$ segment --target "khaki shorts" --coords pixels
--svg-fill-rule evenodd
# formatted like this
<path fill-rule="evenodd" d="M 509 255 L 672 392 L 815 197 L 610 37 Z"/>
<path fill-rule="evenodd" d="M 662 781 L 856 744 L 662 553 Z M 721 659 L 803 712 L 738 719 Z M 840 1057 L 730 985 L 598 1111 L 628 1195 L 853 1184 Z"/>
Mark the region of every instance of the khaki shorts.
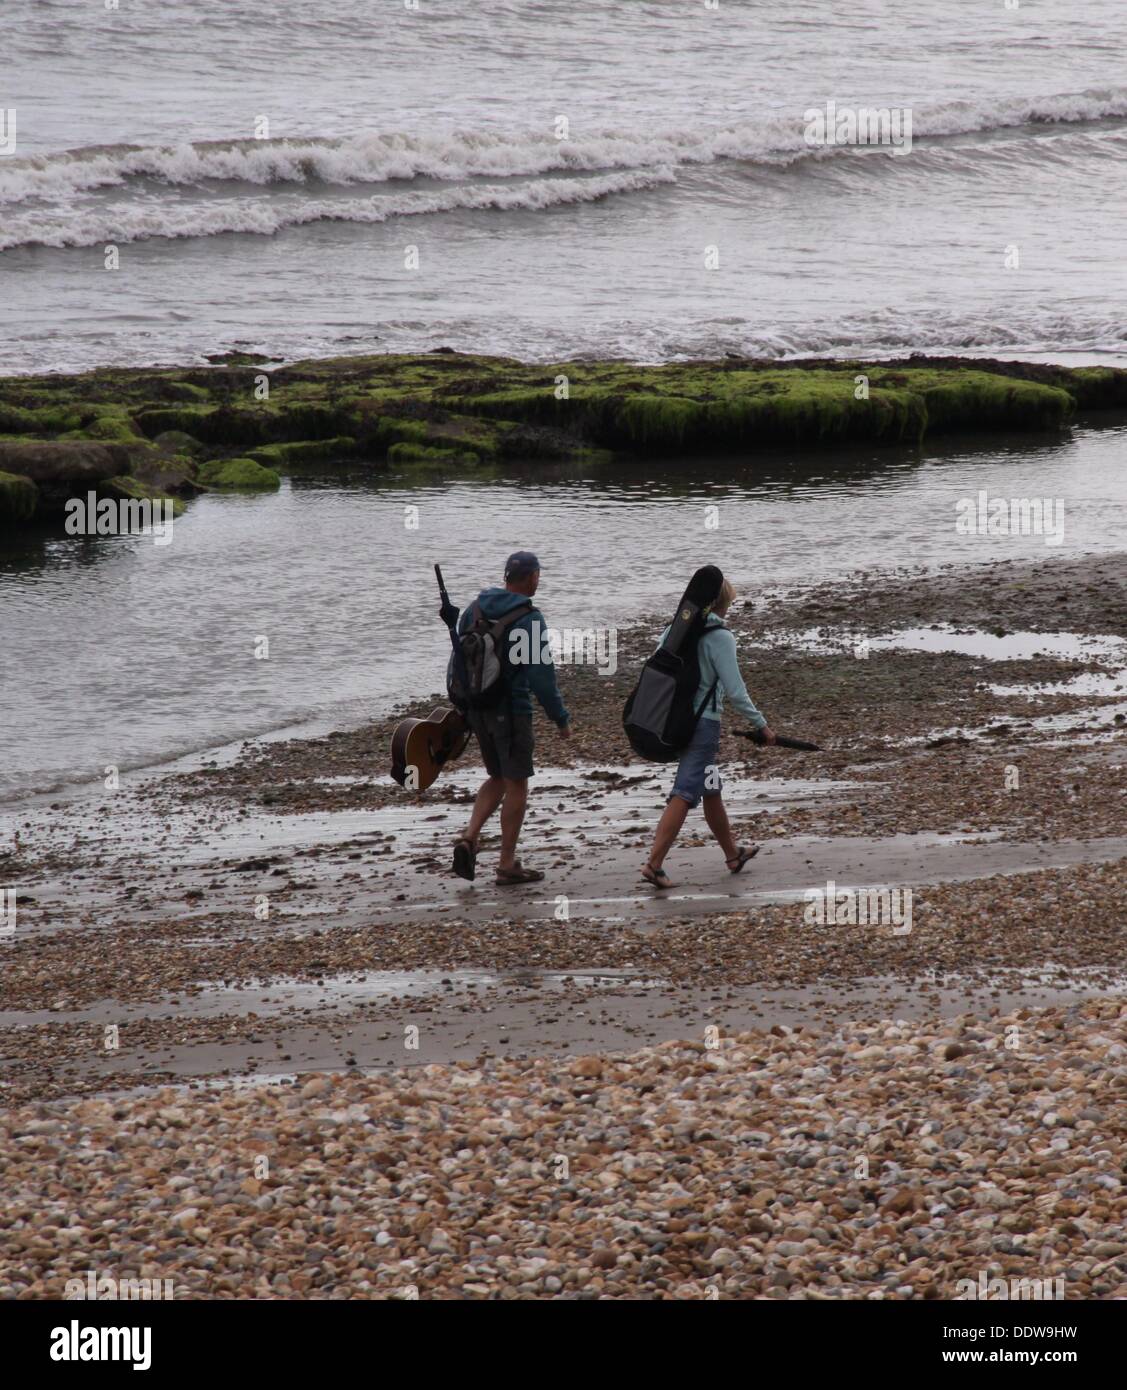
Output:
<path fill-rule="evenodd" d="M 505 701 L 495 708 L 469 711 L 468 720 L 478 742 L 487 773 L 492 777 L 520 780 L 533 776 L 533 736 L 532 713 L 514 714 Z"/>

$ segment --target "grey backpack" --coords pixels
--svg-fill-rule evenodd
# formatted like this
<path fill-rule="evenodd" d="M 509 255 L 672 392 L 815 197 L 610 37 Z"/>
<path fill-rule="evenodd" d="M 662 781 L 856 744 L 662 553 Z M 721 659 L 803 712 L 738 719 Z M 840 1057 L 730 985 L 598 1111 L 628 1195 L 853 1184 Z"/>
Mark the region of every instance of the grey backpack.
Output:
<path fill-rule="evenodd" d="M 722 623 L 705 627 L 702 622 L 672 644 L 673 632 L 644 665 L 636 686 L 626 703 L 623 716 L 624 729 L 634 751 L 647 761 L 666 762 L 678 759 L 691 740 L 703 711 L 714 698 L 717 682 L 713 682 L 701 704 L 695 704 L 700 681 L 699 642 L 708 633 L 723 629 Z"/>
<path fill-rule="evenodd" d="M 458 635 L 456 651 L 452 653 L 447 672 L 447 692 L 452 702 L 462 710 L 487 708 L 498 704 L 506 692 L 509 663 L 506 645 L 506 636 L 511 626 L 529 613 L 533 606 L 530 600 L 507 612 L 502 618 L 491 620 L 484 615 L 478 602 L 473 603 L 470 623 L 466 631 Z"/>

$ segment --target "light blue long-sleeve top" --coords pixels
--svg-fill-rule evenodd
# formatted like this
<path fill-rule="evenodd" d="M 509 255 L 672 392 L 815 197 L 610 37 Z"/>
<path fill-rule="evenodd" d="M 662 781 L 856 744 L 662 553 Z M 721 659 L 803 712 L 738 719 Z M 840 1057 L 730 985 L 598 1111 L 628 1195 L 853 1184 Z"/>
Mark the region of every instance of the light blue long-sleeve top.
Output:
<path fill-rule="evenodd" d="M 696 708 L 708 700 L 701 716 L 720 721 L 722 714 L 724 696 L 728 697 L 735 708 L 749 720 L 753 727 L 762 728 L 767 726 L 767 720 L 751 700 L 738 666 L 736 642 L 732 631 L 722 628 L 722 619 L 711 613 L 706 620 L 706 629 L 699 640 L 698 655 L 701 677 L 695 700 Z M 716 684 L 715 699 L 708 699 L 714 680 Z M 668 626 L 661 636 L 663 642 L 669 631 Z"/>

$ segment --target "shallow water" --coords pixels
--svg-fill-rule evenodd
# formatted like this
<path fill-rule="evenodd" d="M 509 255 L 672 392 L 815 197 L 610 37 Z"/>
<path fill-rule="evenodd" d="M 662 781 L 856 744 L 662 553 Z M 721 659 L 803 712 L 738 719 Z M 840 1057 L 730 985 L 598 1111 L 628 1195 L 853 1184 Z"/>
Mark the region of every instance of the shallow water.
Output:
<path fill-rule="evenodd" d="M 1004 969 L 967 974 L 926 974 L 910 981 L 889 974 L 791 988 L 768 985 L 663 988 L 662 982 L 631 978 L 630 971 L 516 972 L 449 971 L 439 989 L 433 971 L 403 972 L 391 997 L 384 988 L 386 971 L 310 984 L 296 980 L 247 1014 L 247 993 L 219 988 L 175 1005 L 164 1001 L 125 1008 L 115 999 L 74 1012 L 10 1013 L 1 1020 L 8 1027 L 53 1023 L 132 1021 L 133 1017 L 178 1019 L 177 1030 L 194 1019 L 231 1015 L 234 1021 L 226 1036 L 193 1042 L 179 1036 L 154 1048 L 90 1054 L 82 1070 L 100 1074 L 108 1091 L 137 1095 L 147 1080 L 193 1077 L 193 1085 L 242 1087 L 291 1081 L 308 1072 L 347 1070 L 352 1074 L 450 1061 L 472 1062 L 486 1056 L 573 1055 L 632 1051 L 670 1039 L 707 1038 L 709 1028 L 727 1035 L 782 1026 L 817 1030 L 848 1020 L 891 1020 L 910 1027 L 913 1019 L 1007 1013 L 1017 1008 L 1074 1007 L 1086 1000 L 1121 994 L 1124 980 L 1117 972 L 1097 968 L 1061 970 L 1048 966 L 1044 970 Z M 404 1047 L 404 1025 L 418 1021 L 418 1049 Z M 263 1017 L 270 1017 L 270 1038 L 257 1035 Z M 306 1008 L 290 999 L 288 989 L 297 991 Z"/>
<path fill-rule="evenodd" d="M 531 968 L 501 971 L 463 969 L 350 972 L 312 980 L 282 977 L 238 987 L 214 983 L 151 1001 L 125 1003 L 112 998 L 77 1009 L 0 1010 L 0 1028 L 112 1021 L 129 1022 L 131 1018 L 188 1020 L 226 1017 L 255 1019 L 282 1014 L 317 1014 L 320 1023 L 331 1010 L 344 1014 L 368 1006 L 387 1008 L 423 998 L 456 1005 L 480 990 L 486 997 L 530 991 L 530 1013 L 547 998 L 578 988 L 629 992 L 632 997 L 651 990 L 667 1001 L 670 982 L 634 969 L 614 968 L 549 971 Z M 1004 968 L 975 977 L 930 973 L 914 981 L 914 992 L 955 1000 L 990 992 L 993 1008 L 1066 1004 L 1122 992 L 1122 973 L 1103 968 L 1054 967 L 1050 964 L 1039 970 Z M 845 990 L 821 984 L 799 987 L 724 987 L 726 1001 L 755 1002 L 771 1011 L 772 1018 L 806 1012 L 832 994 L 848 993 L 848 1013 L 855 1014 L 863 1005 L 887 1000 L 890 991 L 902 993 L 897 1019 L 919 1014 L 921 999 L 909 1007 L 903 979 L 889 977 L 851 980 Z M 680 1004 L 693 993 L 682 985 L 676 1000 Z"/>
<path fill-rule="evenodd" d="M 992 661 L 1027 660 L 1041 655 L 1065 659 L 1127 661 L 1127 640 L 1113 637 L 1099 637 L 1070 633 L 1019 632 L 995 633 L 971 630 L 962 631 L 943 624 L 933 628 L 913 629 L 869 639 L 870 647 L 958 653 L 984 657 Z"/>
<path fill-rule="evenodd" d="M 259 1017 L 288 1012 L 354 1008 L 375 1002 L 382 1003 L 499 987 L 551 993 L 563 991 L 569 984 L 609 989 L 625 986 L 650 989 L 666 987 L 669 981 L 649 977 L 642 971 L 617 968 L 553 971 L 530 969 L 491 971 L 476 969 L 425 969 L 354 972 L 311 979 L 282 976 L 238 986 L 213 983 L 168 995 L 160 1000 L 126 1004 L 114 999 L 76 1009 L 0 1010 L 0 1027 L 30 1026 L 40 1023 L 71 1023 L 99 1021 L 108 1017 L 128 1020 L 131 1014 L 146 1018 L 208 1018 L 232 1015 Z"/>
<path fill-rule="evenodd" d="M 0 541 L 0 669 L 4 714 L 0 724 L 0 799 L 79 782 L 100 785 L 108 765 L 125 771 L 308 721 L 337 724 L 382 715 L 410 696 L 442 687 L 448 639 L 437 618 L 431 565 L 440 560 L 454 599 L 463 603 L 498 576 L 504 555 L 520 546 L 535 548 L 544 567 L 539 598 L 550 626 L 611 628 L 674 603 L 689 572 L 708 558 L 720 564 L 746 598 L 871 567 L 958 565 L 1116 550 L 1127 533 L 1127 428 L 1083 429 L 1053 440 L 975 441 L 925 449 L 626 464 L 582 475 L 538 469 L 505 481 L 451 482 L 354 473 L 292 479 L 275 496 L 202 496 L 176 524 L 170 545 L 156 545 L 151 537 L 70 538 L 48 533 Z M 1050 547 L 1042 536 L 986 537 L 956 532 L 956 504 L 986 487 L 992 495 L 1064 499 L 1064 543 Z M 404 526 L 407 506 L 419 507 L 419 529 Z M 261 637 L 269 638 L 269 657 L 256 660 Z"/>
<path fill-rule="evenodd" d="M 862 640 L 868 651 L 901 650 L 968 655 L 994 661 L 1019 661 L 1043 657 L 1097 664 L 1104 669 L 1083 672 L 1063 680 L 1015 685 L 991 684 L 990 690 L 997 695 L 1051 694 L 1114 695 L 1127 688 L 1127 638 L 1068 632 L 993 632 L 938 623 L 928 627 L 905 629 L 870 637 L 862 633 L 830 633 L 820 628 L 783 636 L 811 653 L 836 653 L 852 650 L 857 654 Z"/>

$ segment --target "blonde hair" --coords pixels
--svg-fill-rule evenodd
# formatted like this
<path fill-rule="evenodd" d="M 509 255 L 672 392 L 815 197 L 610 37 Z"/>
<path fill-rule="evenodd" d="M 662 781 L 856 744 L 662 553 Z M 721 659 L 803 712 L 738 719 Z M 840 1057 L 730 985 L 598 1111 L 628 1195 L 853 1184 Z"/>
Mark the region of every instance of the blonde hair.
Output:
<path fill-rule="evenodd" d="M 713 606 L 714 611 L 721 615 L 726 614 L 736 596 L 734 587 L 730 580 L 725 578 L 718 596 Z"/>

